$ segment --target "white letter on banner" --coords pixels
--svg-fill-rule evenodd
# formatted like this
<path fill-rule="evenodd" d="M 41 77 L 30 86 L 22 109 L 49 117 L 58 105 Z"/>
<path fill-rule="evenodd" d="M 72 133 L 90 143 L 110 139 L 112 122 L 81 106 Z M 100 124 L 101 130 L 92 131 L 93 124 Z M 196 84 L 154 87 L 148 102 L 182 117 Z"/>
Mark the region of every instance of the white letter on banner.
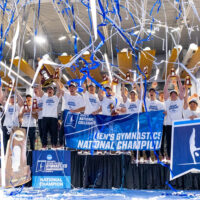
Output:
<path fill-rule="evenodd" d="M 121 150 L 121 143 L 123 142 L 119 141 L 117 144 L 117 150 Z"/>
<path fill-rule="evenodd" d="M 78 142 L 78 147 L 76 148 L 83 148 L 84 141 L 80 140 Z"/>

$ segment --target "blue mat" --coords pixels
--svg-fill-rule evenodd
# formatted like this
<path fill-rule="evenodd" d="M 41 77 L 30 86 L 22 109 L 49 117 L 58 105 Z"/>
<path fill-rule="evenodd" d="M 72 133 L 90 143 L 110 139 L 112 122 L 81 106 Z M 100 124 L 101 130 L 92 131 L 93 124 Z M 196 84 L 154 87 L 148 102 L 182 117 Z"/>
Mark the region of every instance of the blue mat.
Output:
<path fill-rule="evenodd" d="M 121 200 L 142 200 L 151 199 L 155 200 L 162 199 L 166 200 L 177 199 L 200 199 L 200 191 L 187 191 L 175 193 L 169 190 L 139 190 L 117 189 L 83 189 L 61 190 L 52 190 L 42 189 L 24 188 L 21 193 L 13 196 L 8 195 L 12 192 L 16 190 L 17 189 L 9 189 L 4 191 L 4 196 L 2 200 L 54 200 L 90 200 L 99 200 L 97 199 L 106 200 L 114 200 L 112 199 Z"/>

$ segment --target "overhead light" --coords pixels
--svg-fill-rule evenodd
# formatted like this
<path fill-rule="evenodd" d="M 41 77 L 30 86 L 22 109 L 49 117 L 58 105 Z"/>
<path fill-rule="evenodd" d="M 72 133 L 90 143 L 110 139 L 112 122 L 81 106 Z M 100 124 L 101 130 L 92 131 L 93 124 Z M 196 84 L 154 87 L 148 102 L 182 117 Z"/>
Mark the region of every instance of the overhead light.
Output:
<path fill-rule="evenodd" d="M 65 52 L 61 54 L 61 56 L 65 56 L 69 55 Z"/>
<path fill-rule="evenodd" d="M 147 33 L 155 34 L 155 30 L 153 30 L 147 29 Z"/>
<path fill-rule="evenodd" d="M 66 38 L 66 36 L 62 36 L 57 39 L 60 41 L 67 39 Z"/>
<path fill-rule="evenodd" d="M 63 79 L 64 77 L 65 81 L 69 81 L 68 77 L 64 74 L 63 75 Z"/>
<path fill-rule="evenodd" d="M 73 34 L 72 38 L 75 39 L 75 36 Z M 77 37 L 77 41 L 78 40 L 81 38 Z"/>
<path fill-rule="evenodd" d="M 35 36 L 34 40 L 35 40 L 36 43 L 41 44 L 45 43 L 46 41 L 46 39 L 44 37 L 40 36 Z"/>
<path fill-rule="evenodd" d="M 128 52 L 128 48 L 124 48 L 120 51 L 123 52 Z"/>
<path fill-rule="evenodd" d="M 88 51 L 86 51 L 82 54 L 85 55 L 89 55 L 91 53 Z"/>
<path fill-rule="evenodd" d="M 11 47 L 11 44 L 10 43 L 6 41 L 5 44 L 9 47 Z"/>
<path fill-rule="evenodd" d="M 25 83 L 30 86 L 31 86 L 31 83 L 26 80 L 21 76 L 15 72 L 15 71 L 11 69 L 11 71 L 10 69 L 6 64 L 1 61 L 0 64 L 1 65 L 4 67 L 8 70 L 10 70 L 12 74 L 14 74 L 16 76 Z"/>
<path fill-rule="evenodd" d="M 150 47 L 146 47 L 142 50 L 145 51 L 150 51 L 152 49 Z"/>
<path fill-rule="evenodd" d="M 141 31 L 138 30 L 134 32 L 134 35 L 136 35 Z"/>
<path fill-rule="evenodd" d="M 32 41 L 30 39 L 26 41 L 25 44 L 28 44 Z"/>

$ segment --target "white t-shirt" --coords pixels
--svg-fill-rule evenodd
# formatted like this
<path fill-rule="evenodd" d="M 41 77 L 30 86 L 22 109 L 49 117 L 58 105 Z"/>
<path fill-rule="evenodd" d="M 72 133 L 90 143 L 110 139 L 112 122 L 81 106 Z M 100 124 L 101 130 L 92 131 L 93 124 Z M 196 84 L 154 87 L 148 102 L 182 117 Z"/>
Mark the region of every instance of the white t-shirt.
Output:
<path fill-rule="evenodd" d="M 37 119 L 33 118 L 32 114 L 30 117 L 30 112 L 26 112 L 23 114 L 22 123 L 22 127 L 29 127 L 27 126 L 32 127 L 36 127 L 36 120 Z M 20 112 L 23 112 L 21 111 L 25 108 L 23 107 L 22 107 Z M 29 106 L 30 111 L 31 110 L 31 106 Z M 29 117 L 30 119 L 30 124 L 29 121 Z"/>
<path fill-rule="evenodd" d="M 7 111 L 6 109 L 5 115 L 5 119 L 3 125 L 4 126 L 8 127 L 19 126 L 19 122 L 18 115 L 19 117 L 20 108 L 18 104 L 17 103 L 14 109 L 14 105 L 8 104 Z"/>
<path fill-rule="evenodd" d="M 120 96 L 118 96 L 117 99 L 118 100 L 117 105 L 117 109 L 126 108 L 124 101 L 123 103 L 123 98 Z M 120 111 L 119 115 L 122 115 L 127 113 L 121 113 Z"/>
<path fill-rule="evenodd" d="M 153 101 L 147 98 L 146 99 L 147 112 L 148 110 L 149 112 L 152 111 L 164 110 L 164 106 L 163 105 L 160 101 L 156 100 Z"/>
<path fill-rule="evenodd" d="M 103 97 L 103 100 L 101 101 L 102 109 L 102 114 L 105 115 L 109 115 L 110 116 L 111 115 L 110 104 L 112 104 L 116 107 L 117 106 L 116 103 L 116 98 L 112 96 L 108 97 Z"/>
<path fill-rule="evenodd" d="M 35 96 L 32 98 L 37 100 L 38 109 L 39 108 L 43 108 L 43 101 L 41 97 Z M 42 110 L 38 112 L 38 119 L 42 119 Z M 43 94 L 46 95 L 48 94 Z"/>
<path fill-rule="evenodd" d="M 141 100 L 137 99 L 137 100 L 133 102 L 132 103 L 130 99 L 127 99 L 126 103 L 125 104 L 127 112 L 127 114 L 131 114 L 135 113 L 142 112 L 142 104 Z"/>
<path fill-rule="evenodd" d="M 184 101 L 179 99 L 179 98 L 175 101 L 171 101 L 169 98 L 166 102 L 165 100 L 165 105 L 167 113 L 166 120 L 166 125 L 172 125 L 172 122 L 175 120 L 180 120 L 184 117 L 182 117 L 183 111 L 183 107 Z"/>
<path fill-rule="evenodd" d="M 87 115 L 92 113 L 96 111 L 100 108 L 101 105 L 99 100 L 97 94 L 92 94 L 87 91 L 83 94 L 83 96 L 85 103 L 85 110 L 84 114 L 88 114 Z"/>
<path fill-rule="evenodd" d="M 200 109 L 199 111 L 198 107 L 196 111 L 193 111 L 189 109 L 183 110 L 183 115 L 184 119 L 191 119 L 189 117 L 193 115 L 196 115 L 198 119 L 199 117 L 200 119 Z"/>
<path fill-rule="evenodd" d="M 58 116 L 57 110 L 59 101 L 59 98 L 55 95 L 51 97 L 46 96 L 48 95 L 43 95 L 42 100 L 43 104 L 42 117 L 48 117 L 57 118 Z"/>
<path fill-rule="evenodd" d="M 64 96 L 63 96 L 65 104 L 64 109 L 71 110 L 79 109 L 80 108 L 85 106 L 85 104 L 84 100 L 82 96 L 78 94 L 74 95 L 75 96 L 68 94 L 70 93 L 64 93 Z"/>

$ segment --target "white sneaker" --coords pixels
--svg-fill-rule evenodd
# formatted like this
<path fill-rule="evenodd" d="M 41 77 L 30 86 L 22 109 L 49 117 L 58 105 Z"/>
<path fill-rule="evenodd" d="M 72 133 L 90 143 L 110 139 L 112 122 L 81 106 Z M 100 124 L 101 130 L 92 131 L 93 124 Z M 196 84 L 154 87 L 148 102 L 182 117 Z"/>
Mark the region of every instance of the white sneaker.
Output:
<path fill-rule="evenodd" d="M 142 157 L 140 157 L 139 163 L 142 164 L 144 164 L 144 158 Z"/>

